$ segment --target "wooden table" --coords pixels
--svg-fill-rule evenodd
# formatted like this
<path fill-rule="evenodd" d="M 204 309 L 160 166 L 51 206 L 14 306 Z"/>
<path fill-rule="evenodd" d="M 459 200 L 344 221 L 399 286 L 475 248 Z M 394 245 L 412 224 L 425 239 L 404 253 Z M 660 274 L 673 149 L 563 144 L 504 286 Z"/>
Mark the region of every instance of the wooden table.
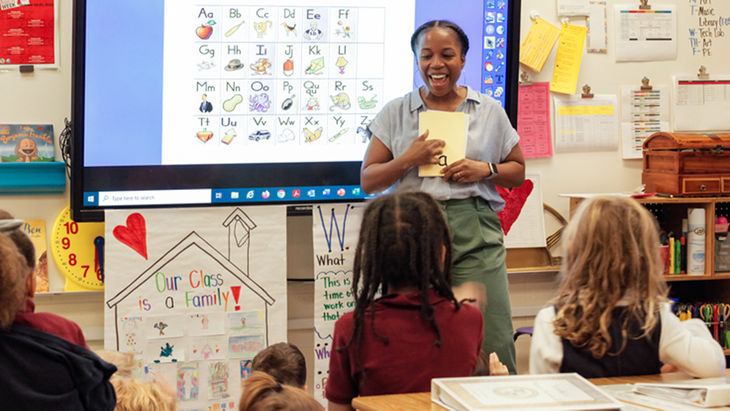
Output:
<path fill-rule="evenodd" d="M 419 410 L 446 411 L 448 410 L 432 402 L 431 401 L 429 392 L 416 393 L 387 395 L 359 397 L 353 399 L 352 405 L 355 409 L 365 411 L 386 411 Z M 653 375 L 622 377 L 600 378 L 590 379 L 591 382 L 597 385 L 630 384 L 640 382 L 667 382 L 690 379 L 689 375 L 679 372 Z M 726 376 L 730 376 L 730 369 L 726 369 Z"/>

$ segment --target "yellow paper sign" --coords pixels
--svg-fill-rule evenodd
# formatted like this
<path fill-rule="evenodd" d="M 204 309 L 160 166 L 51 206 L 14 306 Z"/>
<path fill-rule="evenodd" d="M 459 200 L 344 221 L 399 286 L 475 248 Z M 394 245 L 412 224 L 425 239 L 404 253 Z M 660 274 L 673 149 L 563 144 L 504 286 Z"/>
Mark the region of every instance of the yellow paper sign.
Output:
<path fill-rule="evenodd" d="M 614 106 L 602 105 L 592 106 L 588 105 L 586 106 L 562 106 L 558 108 L 558 116 L 567 116 L 590 115 L 614 115 Z"/>
<path fill-rule="evenodd" d="M 582 26 L 568 24 L 564 24 L 560 36 L 552 78 L 549 91 L 574 95 L 576 88 L 579 74 L 587 28 Z"/>
<path fill-rule="evenodd" d="M 554 26 L 541 18 L 538 17 L 520 46 L 520 52 L 519 61 L 526 66 L 535 71 L 541 71 L 543 66 L 560 34 L 560 29 Z"/>
<path fill-rule="evenodd" d="M 439 164 L 419 166 L 419 177 L 436 177 L 441 176 L 440 171 L 442 168 L 465 157 L 465 152 L 467 125 L 468 117 L 462 112 L 424 111 L 419 114 L 419 135 L 423 134 L 426 130 L 429 130 L 428 140 L 435 139 L 444 140 L 445 144 L 442 155 L 439 156 Z"/>

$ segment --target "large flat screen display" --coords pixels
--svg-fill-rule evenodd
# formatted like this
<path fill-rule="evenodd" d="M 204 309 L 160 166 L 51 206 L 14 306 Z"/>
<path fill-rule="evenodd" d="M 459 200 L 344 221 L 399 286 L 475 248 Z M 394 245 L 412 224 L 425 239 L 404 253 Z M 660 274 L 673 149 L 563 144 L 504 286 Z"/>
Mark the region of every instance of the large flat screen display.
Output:
<path fill-rule="evenodd" d="M 445 7 L 442 0 L 237 1 L 145 0 L 77 0 L 74 14 L 73 132 L 71 201 L 73 217 L 79 221 L 102 220 L 104 208 L 114 208 L 351 201 L 366 198 L 359 185 L 359 166 L 370 138 L 366 127 L 384 104 L 421 84 L 408 42 L 415 26 L 432 19 L 449 19 L 461 25 L 471 40 L 460 82 L 495 97 L 514 119 L 519 2 L 503 0 L 459 0 Z"/>

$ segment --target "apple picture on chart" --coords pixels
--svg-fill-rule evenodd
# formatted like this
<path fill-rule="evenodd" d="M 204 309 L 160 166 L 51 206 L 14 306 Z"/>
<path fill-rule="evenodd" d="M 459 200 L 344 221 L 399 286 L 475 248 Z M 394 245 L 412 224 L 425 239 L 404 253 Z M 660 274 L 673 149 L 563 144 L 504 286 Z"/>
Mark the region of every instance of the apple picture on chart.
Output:
<path fill-rule="evenodd" d="M 200 39 L 205 40 L 206 40 L 210 38 L 213 32 L 213 27 L 211 26 L 215 24 L 216 23 L 212 20 L 211 20 L 204 24 L 202 24 L 196 28 L 196 34 Z"/>

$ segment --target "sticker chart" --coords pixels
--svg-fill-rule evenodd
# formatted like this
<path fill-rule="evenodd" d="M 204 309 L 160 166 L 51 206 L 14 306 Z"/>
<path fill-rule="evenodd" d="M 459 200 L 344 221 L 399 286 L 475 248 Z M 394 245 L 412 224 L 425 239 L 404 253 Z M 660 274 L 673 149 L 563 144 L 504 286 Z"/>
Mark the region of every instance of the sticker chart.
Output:
<path fill-rule="evenodd" d="M 401 95 L 411 80 L 412 57 L 407 43 L 396 46 L 386 44 L 385 38 L 399 31 L 412 30 L 413 1 L 388 3 L 378 0 L 364 6 L 357 2 L 327 2 L 320 6 L 262 5 L 258 3 L 242 6 L 242 2 L 208 6 L 190 3 L 187 7 L 177 6 L 165 14 L 165 62 L 163 86 L 163 130 L 162 155 L 164 164 L 303 162 L 342 160 L 359 161 L 371 137 L 365 127 L 389 99 Z M 400 25 L 387 26 L 386 15 L 403 17 Z M 395 48 L 402 56 L 391 60 Z"/>
<path fill-rule="evenodd" d="M 105 216 L 105 349 L 132 352 L 143 365 L 142 378 L 149 378 L 151 373 L 160 373 L 176 387 L 177 407 L 182 410 L 236 409 L 241 393 L 241 381 L 251 374 L 251 361 L 258 351 L 271 344 L 286 340 L 286 254 L 285 206 L 233 208 L 119 210 L 107 212 Z"/>

